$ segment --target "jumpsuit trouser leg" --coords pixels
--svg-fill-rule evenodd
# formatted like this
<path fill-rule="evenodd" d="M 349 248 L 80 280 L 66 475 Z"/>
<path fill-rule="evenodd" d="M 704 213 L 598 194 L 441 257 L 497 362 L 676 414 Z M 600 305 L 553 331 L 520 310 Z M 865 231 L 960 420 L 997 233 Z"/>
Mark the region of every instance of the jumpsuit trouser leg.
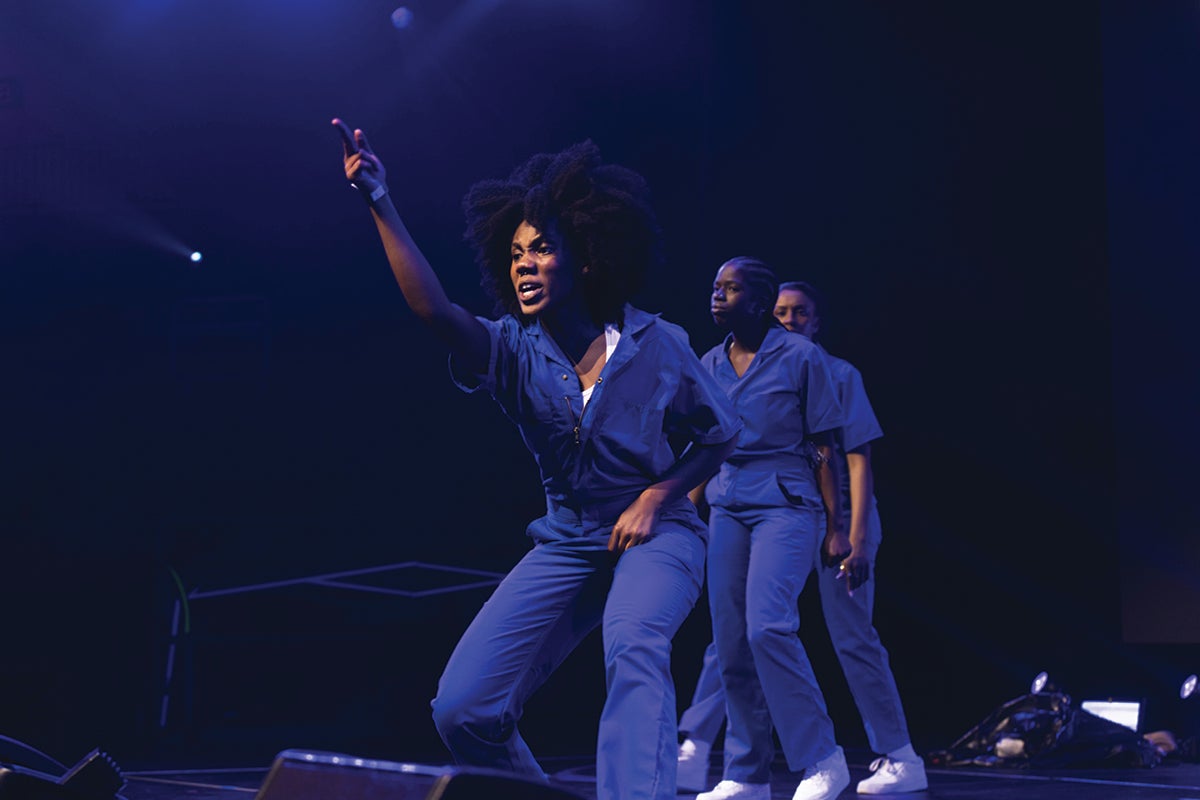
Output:
<path fill-rule="evenodd" d="M 699 598 L 703 582 L 705 551 L 704 539 L 689 530 L 678 529 L 659 534 L 623 553 L 617 563 L 604 614 L 603 631 L 608 697 L 601 715 L 597 759 L 597 797 L 608 800 L 675 800 L 678 747 L 676 695 L 670 667 L 671 641 Z"/>
<path fill-rule="evenodd" d="M 905 716 L 887 653 L 873 625 L 873 604 L 876 582 L 875 559 L 881 537 L 881 528 L 878 514 L 873 507 L 868 517 L 867 545 L 870 562 L 869 579 L 849 596 L 845 581 L 837 579 L 838 569 L 822 566 L 819 557 L 815 560 L 821 604 L 827 627 L 844 674 L 863 721 L 870 746 L 875 753 L 887 753 L 911 743 Z"/>
<path fill-rule="evenodd" d="M 464 633 L 445 668 L 433 706 L 435 725 L 457 762 L 506 770 L 544 779 L 545 774 L 516 728 L 527 700 L 586 635 L 603 621 L 607 695 L 599 726 L 597 758 L 597 793 L 606 800 L 668 799 L 674 797 L 677 743 L 674 688 L 670 673 L 670 641 L 699 596 L 705 543 L 691 531 L 669 530 L 617 557 L 606 550 L 578 541 L 540 543 L 513 568 Z M 656 736 L 646 735 L 648 714 L 654 723 Z"/>
<path fill-rule="evenodd" d="M 760 508 L 732 510 L 713 507 L 710 517 L 709 589 L 722 680 L 727 698 L 728 716 L 725 747 L 725 778 L 747 783 L 768 783 L 773 755 L 772 726 L 776 728 L 789 767 L 797 772 L 832 754 L 836 748 L 832 725 L 809 661 L 797 635 L 799 624 L 797 600 L 813 563 L 821 512 L 803 508 Z"/>
<path fill-rule="evenodd" d="M 599 623 L 610 576 L 603 554 L 566 543 L 537 544 L 505 577 L 460 638 L 439 680 L 437 695 L 432 703 L 434 722 L 443 740 L 458 763 L 510 771 L 540 779 L 546 776 L 517 729 L 527 700 L 584 637 Z"/>

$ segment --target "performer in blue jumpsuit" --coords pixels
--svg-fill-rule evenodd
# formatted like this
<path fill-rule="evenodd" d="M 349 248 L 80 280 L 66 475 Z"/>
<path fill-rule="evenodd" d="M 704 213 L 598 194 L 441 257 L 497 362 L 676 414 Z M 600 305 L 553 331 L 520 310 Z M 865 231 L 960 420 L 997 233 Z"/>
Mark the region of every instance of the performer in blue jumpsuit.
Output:
<path fill-rule="evenodd" d="M 728 713 L 723 780 L 696 800 L 769 799 L 774 726 L 791 770 L 806 772 L 795 792 L 794 800 L 830 800 L 849 784 L 848 769 L 810 665 L 798 636 L 797 600 L 818 551 L 833 563 L 850 551 L 836 505 L 836 463 L 829 460 L 831 435 L 843 422 L 833 383 L 820 349 L 802 337 L 791 336 L 772 316 L 778 285 L 768 266 L 755 259 L 738 257 L 722 265 L 714 282 L 711 306 L 714 321 L 730 334 L 700 359 L 731 399 L 745 424 L 736 449 L 705 489 L 704 495 L 710 507 L 709 594 L 716 647 Z M 814 447 L 821 454 L 815 476 L 811 457 Z"/>
<path fill-rule="evenodd" d="M 527 528 L 536 544 L 503 581 L 462 636 L 442 675 L 432 709 L 436 728 L 458 762 L 546 777 L 517 729 L 527 700 L 586 634 L 602 624 L 607 693 L 598 731 L 597 796 L 606 800 L 675 797 L 675 691 L 670 673 L 670 641 L 700 595 L 706 532 L 686 492 L 713 474 L 732 447 L 741 425 L 722 391 L 700 365 L 681 329 L 626 304 L 659 253 L 658 231 L 643 179 L 631 170 L 601 163 L 598 149 L 588 141 L 559 153 L 534 156 L 506 180 L 480 181 L 463 202 L 483 281 L 506 314 L 494 321 L 473 316 L 447 299 L 439 280 L 409 235 L 389 198 L 384 168 L 361 132 L 334 121 L 343 138 L 345 175 L 366 197 L 397 281 L 412 310 L 450 347 L 453 377 L 465 390 L 486 389 L 516 425 L 537 462 L 546 494 L 547 513 Z M 690 443 L 678 458 L 671 444 Z"/>
<path fill-rule="evenodd" d="M 833 453 L 840 467 L 839 504 L 848 527 L 851 553 L 836 566 L 825 566 L 818 557 L 814 566 L 826 624 L 874 751 L 887 754 L 871 763 L 873 775 L 859 783 L 856 790 L 864 795 L 922 791 L 928 786 L 922 761 L 912 748 L 901 703 L 886 652 L 872 623 L 875 559 L 881 538 L 881 527 L 873 490 L 873 474 L 870 461 L 870 443 L 883 435 L 857 369 L 844 360 L 828 354 L 822 348 L 830 367 L 845 421 L 835 435 Z M 725 720 L 725 697 L 720 684 L 715 642 L 705 650 L 702 670 L 691 704 L 680 719 L 680 731 L 687 737 L 680 748 L 678 780 L 681 787 L 698 787 L 707 777 L 709 751 Z M 781 284 L 773 314 L 788 330 L 814 341 L 819 331 L 822 298 L 811 285 L 802 281 Z"/>
<path fill-rule="evenodd" d="M 912 748 L 902 705 L 887 654 L 872 623 L 875 581 L 871 579 L 881 538 L 881 525 L 874 493 L 870 455 L 871 443 L 883 434 L 867 396 L 860 372 L 848 362 L 825 353 L 833 374 L 845 420 L 835 437 L 834 455 L 842 469 L 838 500 L 848 528 L 851 553 L 835 568 L 815 563 L 822 609 L 839 662 L 863 720 L 869 743 L 874 752 L 887 754 L 872 763 L 872 775 L 856 786 L 861 795 L 921 791 L 928 787 L 923 762 Z M 782 283 L 774 314 L 789 330 L 815 341 L 819 333 L 823 300 L 811 284 L 803 282 Z"/>

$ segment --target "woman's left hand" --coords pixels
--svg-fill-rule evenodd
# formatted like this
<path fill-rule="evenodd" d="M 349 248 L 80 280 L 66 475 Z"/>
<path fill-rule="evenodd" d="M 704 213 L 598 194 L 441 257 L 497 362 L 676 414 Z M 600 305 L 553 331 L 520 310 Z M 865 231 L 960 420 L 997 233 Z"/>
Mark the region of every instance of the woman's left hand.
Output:
<path fill-rule="evenodd" d="M 642 543 L 651 537 L 662 506 L 661 500 L 652 491 L 648 490 L 641 494 L 621 515 L 614 526 L 608 545 L 608 550 L 620 554 L 629 548 Z"/>

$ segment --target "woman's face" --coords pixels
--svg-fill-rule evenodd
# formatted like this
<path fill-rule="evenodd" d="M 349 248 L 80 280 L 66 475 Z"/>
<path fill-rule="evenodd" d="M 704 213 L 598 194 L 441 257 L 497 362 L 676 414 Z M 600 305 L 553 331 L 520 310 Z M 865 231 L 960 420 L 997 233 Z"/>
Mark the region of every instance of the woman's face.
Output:
<path fill-rule="evenodd" d="M 540 231 L 524 220 L 516 230 L 512 239 L 510 275 L 521 313 L 530 316 L 537 315 L 561 305 L 575 290 L 577 283 L 574 266 L 556 230 L 552 225 L 547 231 Z"/>
<path fill-rule="evenodd" d="M 714 321 L 719 327 L 727 328 L 754 315 L 750 296 L 742 280 L 741 272 L 737 267 L 727 264 L 721 267 L 713 283 L 710 305 L 711 313 Z"/>
<path fill-rule="evenodd" d="M 815 307 L 810 298 L 802 291 L 795 289 L 785 289 L 780 291 L 774 309 L 774 315 L 789 331 L 800 334 L 810 339 L 814 337 L 819 328 L 819 318 L 816 313 Z"/>

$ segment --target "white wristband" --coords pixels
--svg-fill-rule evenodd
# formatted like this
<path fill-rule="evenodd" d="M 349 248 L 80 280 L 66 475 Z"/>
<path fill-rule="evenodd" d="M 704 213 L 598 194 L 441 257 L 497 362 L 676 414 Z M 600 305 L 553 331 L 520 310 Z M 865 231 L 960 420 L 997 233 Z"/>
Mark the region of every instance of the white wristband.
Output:
<path fill-rule="evenodd" d="M 389 192 L 386 184 L 381 183 L 369 193 L 366 192 L 356 184 L 350 184 L 355 188 L 359 190 L 367 200 L 369 204 L 373 204 Z"/>
<path fill-rule="evenodd" d="M 369 202 L 373 204 L 389 192 L 386 185 L 382 183 L 372 191 L 371 191 L 368 197 Z"/>

